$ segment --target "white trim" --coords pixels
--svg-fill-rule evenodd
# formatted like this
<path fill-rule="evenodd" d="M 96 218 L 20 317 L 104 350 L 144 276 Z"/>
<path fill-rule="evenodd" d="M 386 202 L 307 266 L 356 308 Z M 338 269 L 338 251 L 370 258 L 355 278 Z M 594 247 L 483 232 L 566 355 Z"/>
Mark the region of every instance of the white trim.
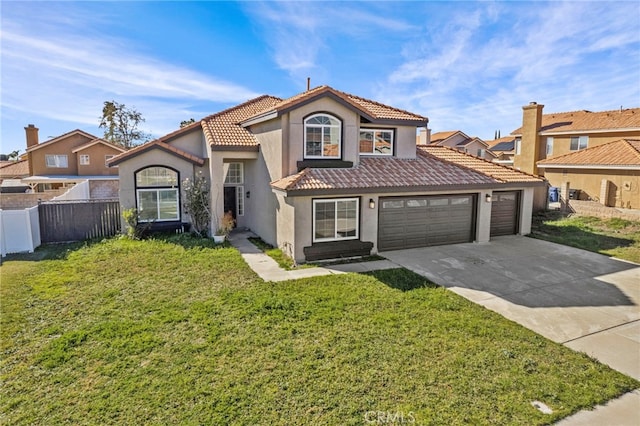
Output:
<path fill-rule="evenodd" d="M 236 212 L 237 216 L 244 216 L 245 209 L 244 190 L 244 186 L 240 185 L 236 187 Z"/>
<path fill-rule="evenodd" d="M 303 159 L 340 159 L 342 152 L 342 120 L 328 113 L 317 113 L 305 118 L 303 122 L 303 138 L 304 142 L 303 151 Z M 336 156 L 327 156 L 323 155 L 323 149 L 325 144 L 323 138 L 325 128 L 338 129 L 338 152 Z M 321 155 L 307 155 L 307 127 L 322 129 L 321 142 L 320 140 L 321 148 Z M 307 124 L 307 121 L 318 116 L 325 116 L 338 121 L 338 125 Z"/>
<path fill-rule="evenodd" d="M 45 164 L 47 168 L 68 168 L 69 166 L 68 159 L 68 155 L 66 154 L 45 154 Z M 62 159 L 64 158 L 66 164 L 64 166 L 59 164 L 61 159 Z M 54 160 L 52 162 L 48 161 L 50 160 Z"/>
<path fill-rule="evenodd" d="M 640 165 L 593 165 L 587 164 L 583 165 L 567 164 L 537 164 L 537 168 L 547 168 L 570 169 L 585 169 L 614 170 L 640 170 Z"/>
<path fill-rule="evenodd" d="M 554 139 L 554 137 L 553 136 L 549 136 L 546 138 L 545 151 L 546 156 L 548 156 L 553 155 Z"/>
<path fill-rule="evenodd" d="M 544 131 L 538 133 L 542 136 L 551 135 L 586 135 L 594 133 L 616 133 L 640 131 L 640 128 L 618 128 L 616 129 L 587 129 L 567 131 Z"/>
<path fill-rule="evenodd" d="M 360 128 L 358 132 L 358 151 L 359 155 L 364 156 L 379 156 L 388 157 L 393 156 L 394 152 L 395 144 L 395 133 L 394 129 L 386 128 Z M 379 153 L 375 152 L 375 132 L 387 132 L 391 133 L 391 145 L 389 153 Z M 373 132 L 372 147 L 373 152 L 366 152 L 360 151 L 360 132 Z"/>
<path fill-rule="evenodd" d="M 79 165 L 90 165 L 90 155 L 88 154 L 80 154 L 79 157 Z"/>
<path fill-rule="evenodd" d="M 340 198 L 312 199 L 312 243 L 321 242 L 341 241 L 359 239 L 360 217 L 360 198 L 356 197 L 350 197 L 346 198 Z M 334 221 L 334 235 L 337 235 L 338 226 L 337 208 L 338 202 L 346 202 L 349 201 L 356 201 L 355 236 L 345 237 L 323 238 L 316 238 L 316 204 L 333 202 L 335 214 Z"/>
<path fill-rule="evenodd" d="M 244 163 L 240 162 L 230 162 L 223 164 L 224 176 L 224 185 L 244 185 Z M 229 177 L 229 170 L 231 169 L 230 165 L 239 165 L 239 181 L 229 182 L 227 180 Z"/>
<path fill-rule="evenodd" d="M 156 208 L 156 219 L 139 219 L 138 222 L 156 222 L 179 221 L 180 219 L 179 192 L 178 188 L 164 187 L 157 188 L 136 188 L 136 198 L 138 211 L 141 213 L 142 211 L 140 208 L 140 192 L 155 192 L 157 197 Z M 159 191 L 174 191 L 176 195 L 176 209 L 177 217 L 173 218 L 161 219 L 159 218 L 160 214 L 160 196 Z"/>

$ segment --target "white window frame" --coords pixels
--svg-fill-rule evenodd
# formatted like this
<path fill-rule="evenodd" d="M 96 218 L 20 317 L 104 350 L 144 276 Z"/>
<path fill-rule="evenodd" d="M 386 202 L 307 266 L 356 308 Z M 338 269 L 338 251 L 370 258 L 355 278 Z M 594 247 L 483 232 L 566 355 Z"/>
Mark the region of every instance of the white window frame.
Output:
<path fill-rule="evenodd" d="M 394 129 L 382 128 L 360 128 L 359 133 L 358 146 L 359 154 L 363 156 L 393 156 L 394 151 L 395 139 L 395 133 Z M 391 145 L 389 153 L 379 153 L 375 152 L 375 136 L 376 132 L 385 132 L 391 134 Z M 372 152 L 366 152 L 360 151 L 360 134 L 364 132 L 368 132 L 373 133 L 372 138 Z"/>
<path fill-rule="evenodd" d="M 340 159 L 342 154 L 342 120 L 328 113 L 317 113 L 319 114 L 314 114 L 304 119 L 304 124 L 303 128 L 304 138 L 303 154 L 304 159 Z M 322 128 L 321 145 L 320 155 L 307 155 L 307 128 Z M 338 135 L 338 152 L 336 156 L 332 156 L 324 155 L 324 140 L 325 129 L 337 129 Z M 308 124 L 307 122 L 312 119 L 321 116 L 325 116 L 337 121 L 338 125 L 324 124 Z"/>
<path fill-rule="evenodd" d="M 244 186 L 237 186 L 236 189 L 236 215 L 239 216 L 244 216 L 245 207 L 244 198 Z"/>
<path fill-rule="evenodd" d="M 65 154 L 59 155 L 61 154 L 46 154 L 45 157 L 46 167 L 51 168 L 68 168 L 68 156 Z"/>
<path fill-rule="evenodd" d="M 87 154 L 83 154 L 79 155 L 79 165 L 90 165 L 90 156 Z"/>
<path fill-rule="evenodd" d="M 319 242 L 326 242 L 337 241 L 354 240 L 359 238 L 360 216 L 360 199 L 356 197 L 351 198 L 342 198 L 320 199 L 314 199 L 312 209 L 312 240 L 314 243 Z M 335 219 L 334 217 L 334 238 L 316 238 L 316 205 L 322 203 L 329 203 L 334 202 Z M 338 219 L 337 210 L 339 202 L 350 202 L 355 200 L 356 204 L 356 217 L 355 236 L 343 237 L 338 236 Z"/>
<path fill-rule="evenodd" d="M 138 208 L 141 214 L 142 210 L 141 207 L 140 194 L 144 192 L 145 193 L 156 192 L 156 199 L 160 201 L 160 192 L 174 192 L 176 196 L 176 212 L 177 216 L 174 218 L 168 218 L 160 219 L 160 202 L 158 201 L 156 205 L 156 219 L 145 219 L 139 218 L 138 222 L 167 222 L 171 221 L 175 222 L 180 220 L 180 207 L 179 192 L 178 188 L 161 187 L 159 188 L 141 188 L 136 190 L 136 195 Z"/>
<path fill-rule="evenodd" d="M 553 150 L 554 138 L 552 137 L 547 137 L 546 141 L 546 145 L 545 152 L 547 156 L 551 155 L 553 154 Z"/>
<path fill-rule="evenodd" d="M 572 136 L 570 139 L 570 148 L 569 146 L 570 151 L 577 151 L 588 148 L 588 136 Z M 577 143 L 577 144 L 576 148 L 573 148 L 573 143 L 574 139 Z"/>
<path fill-rule="evenodd" d="M 514 146 L 515 151 L 515 155 L 520 155 L 521 153 L 521 138 L 516 138 L 515 141 L 515 148 Z"/>
<path fill-rule="evenodd" d="M 228 168 L 225 176 L 225 180 L 224 184 L 231 185 L 240 185 L 244 184 L 244 163 L 240 162 L 233 162 L 228 164 Z M 238 179 L 232 180 L 229 178 L 231 177 L 230 173 L 232 169 L 232 165 L 234 169 L 237 165 L 239 174 L 237 175 Z"/>
<path fill-rule="evenodd" d="M 108 167 L 107 163 L 110 159 L 115 157 L 115 155 L 105 155 L 105 166 Z"/>
<path fill-rule="evenodd" d="M 477 151 L 476 156 L 480 158 L 484 158 L 486 153 L 486 150 L 483 148 L 478 148 Z"/>

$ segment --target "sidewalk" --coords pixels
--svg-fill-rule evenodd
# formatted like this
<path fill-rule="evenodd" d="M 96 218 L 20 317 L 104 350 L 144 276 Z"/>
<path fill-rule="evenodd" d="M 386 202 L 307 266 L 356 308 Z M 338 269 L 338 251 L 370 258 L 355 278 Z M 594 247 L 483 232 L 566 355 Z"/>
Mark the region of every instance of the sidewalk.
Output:
<path fill-rule="evenodd" d="M 281 268 L 278 263 L 249 241 L 248 238 L 257 236 L 249 231 L 234 231 L 229 236 L 228 240 L 241 254 L 244 259 L 253 271 L 257 273 L 264 281 L 271 281 L 276 282 L 303 278 L 355 272 L 365 272 L 377 270 L 399 268 L 400 266 L 388 260 L 382 260 L 366 262 L 362 262 L 311 268 L 299 269 L 288 271 Z"/>

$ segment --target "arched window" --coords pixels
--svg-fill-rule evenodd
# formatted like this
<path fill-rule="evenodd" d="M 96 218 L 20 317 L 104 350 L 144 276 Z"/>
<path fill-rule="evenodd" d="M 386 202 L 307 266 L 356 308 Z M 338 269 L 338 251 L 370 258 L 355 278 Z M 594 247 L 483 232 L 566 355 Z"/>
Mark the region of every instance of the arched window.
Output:
<path fill-rule="evenodd" d="M 142 169 L 135 173 L 137 206 L 140 222 L 169 221 L 176 221 L 180 220 L 179 196 L 179 176 L 177 171 L 166 167 L 157 166 L 153 166 Z"/>
<path fill-rule="evenodd" d="M 305 151 L 304 158 L 315 158 L 319 159 L 328 158 L 341 158 L 341 121 L 333 116 L 326 114 L 316 114 L 309 117 L 304 120 L 304 135 Z"/>

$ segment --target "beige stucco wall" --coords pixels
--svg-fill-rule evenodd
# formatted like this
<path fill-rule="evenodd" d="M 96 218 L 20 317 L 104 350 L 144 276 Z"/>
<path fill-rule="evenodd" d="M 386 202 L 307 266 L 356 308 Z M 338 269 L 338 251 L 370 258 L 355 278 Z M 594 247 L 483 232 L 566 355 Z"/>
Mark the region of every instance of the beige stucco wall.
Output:
<path fill-rule="evenodd" d="M 151 166 L 162 166 L 169 167 L 178 171 L 181 190 L 180 194 L 181 220 L 189 219 L 182 208 L 183 203 L 182 182 L 187 178 L 193 179 L 195 174 L 201 172 L 208 180 L 208 166 L 206 163 L 204 167 L 198 167 L 187 161 L 181 158 L 158 149 L 153 149 L 133 157 L 119 164 L 119 196 L 120 204 L 122 209 L 136 208 L 135 176 L 135 172 L 143 168 Z M 126 225 L 123 219 L 122 224 L 124 230 Z"/>
<path fill-rule="evenodd" d="M 115 167 L 108 167 L 104 164 L 106 160 L 105 156 L 110 155 L 115 156 L 123 152 L 101 143 L 97 143 L 87 148 L 70 155 L 75 156 L 78 170 L 78 175 L 83 176 L 87 176 L 118 175 L 118 169 Z M 80 165 L 80 155 L 89 155 L 89 165 Z"/>
<path fill-rule="evenodd" d="M 202 158 L 207 158 L 209 157 L 205 139 L 201 128 L 196 128 L 186 134 L 182 135 L 178 138 L 169 141 L 169 144 L 179 149 Z"/>
<path fill-rule="evenodd" d="M 486 190 L 472 190 L 425 192 L 418 193 L 412 192 L 406 192 L 375 194 L 346 194 L 338 196 L 313 196 L 285 197 L 277 191 L 278 209 L 278 246 L 282 248 L 283 243 L 292 243 L 295 258 L 299 263 L 304 261 L 304 248 L 312 245 L 313 200 L 327 198 L 345 198 L 354 197 L 360 199 L 360 217 L 359 240 L 374 243 L 372 253 L 377 253 L 379 201 L 381 197 L 402 196 L 453 194 L 477 194 L 476 233 L 474 242 L 488 242 L 490 238 L 491 204 L 485 201 L 486 194 L 493 194 L 492 188 Z M 496 188 L 497 191 L 514 190 L 521 191 L 519 216 L 519 234 L 524 235 L 531 233 L 531 225 L 534 188 L 526 188 Z M 375 209 L 369 209 L 369 199 L 374 199 Z"/>
<path fill-rule="evenodd" d="M 608 206 L 625 208 L 640 209 L 640 170 L 594 170 L 566 169 L 566 175 L 563 169 L 546 169 L 545 176 L 549 181 L 552 186 L 562 188 L 564 182 L 569 182 L 570 189 L 577 189 L 581 190 L 580 199 L 585 200 L 597 200 L 601 203 Z M 609 182 L 609 195 L 608 200 L 601 199 L 601 191 L 602 179 L 607 179 Z"/>
<path fill-rule="evenodd" d="M 33 151 L 27 153 L 29 161 L 29 169 L 31 175 L 78 175 L 78 168 L 77 155 L 71 152 L 76 148 L 89 142 L 91 139 L 83 135 L 76 133 L 49 145 L 43 145 L 39 148 Z M 68 167 L 64 168 L 52 168 L 46 167 L 45 155 L 67 155 Z"/>

